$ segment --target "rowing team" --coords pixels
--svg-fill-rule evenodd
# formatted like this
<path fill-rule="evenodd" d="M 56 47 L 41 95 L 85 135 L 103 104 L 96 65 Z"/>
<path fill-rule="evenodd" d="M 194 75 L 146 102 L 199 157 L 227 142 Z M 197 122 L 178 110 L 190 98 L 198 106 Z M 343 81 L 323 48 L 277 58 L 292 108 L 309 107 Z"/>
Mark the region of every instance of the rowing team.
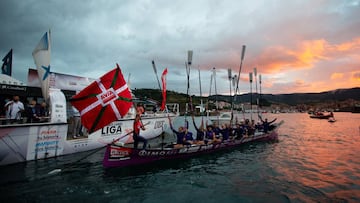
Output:
<path fill-rule="evenodd" d="M 198 128 L 195 122 L 193 115 L 192 117 L 193 124 L 196 130 L 196 137 L 194 140 L 192 132 L 188 131 L 188 123 L 186 119 L 185 126 L 180 126 L 177 131 L 174 128 L 171 121 L 170 117 L 168 117 L 170 125 L 171 130 L 176 134 L 177 138 L 176 144 L 173 148 L 178 148 L 184 145 L 200 144 L 204 144 L 219 143 L 231 139 L 240 139 L 245 136 L 250 136 L 254 135 L 256 130 L 260 132 L 266 133 L 272 130 L 274 126 L 270 124 L 276 121 L 276 118 L 270 122 L 266 119 L 264 120 L 260 117 L 262 124 L 254 124 L 254 121 L 250 122 L 247 118 L 244 122 L 237 123 L 234 128 L 229 125 L 231 124 L 222 124 L 220 128 L 217 124 L 211 125 L 206 125 L 206 129 L 204 126 L 203 120 Z"/>

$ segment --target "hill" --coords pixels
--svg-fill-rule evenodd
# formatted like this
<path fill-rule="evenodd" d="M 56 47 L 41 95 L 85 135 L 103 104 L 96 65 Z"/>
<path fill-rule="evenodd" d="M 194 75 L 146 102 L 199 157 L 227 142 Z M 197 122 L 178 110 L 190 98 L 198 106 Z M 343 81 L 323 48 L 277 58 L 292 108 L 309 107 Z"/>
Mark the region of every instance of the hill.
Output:
<path fill-rule="evenodd" d="M 235 103 L 250 103 L 251 100 L 254 105 L 256 102 L 256 98 L 260 98 L 260 106 L 269 106 L 273 104 L 292 106 L 304 105 L 310 108 L 319 107 L 325 105 L 329 108 L 343 108 L 347 111 L 351 111 L 351 108 L 356 104 L 360 104 L 360 86 L 355 88 L 345 89 L 340 89 L 329 91 L 317 93 L 304 93 L 282 94 L 264 94 L 260 95 L 256 94 L 245 94 L 237 95 Z M 156 100 L 161 101 L 161 91 L 154 89 L 136 89 L 132 91 L 139 97 L 142 98 L 151 98 Z M 167 91 L 167 102 L 172 103 L 180 103 L 180 106 L 184 106 L 187 101 L 188 103 L 188 98 L 186 94 L 174 92 L 175 91 Z M 231 103 L 233 97 L 226 95 L 212 95 L 209 97 L 203 97 L 204 103 L 209 99 L 211 101 L 222 101 L 226 102 Z M 201 98 L 193 95 L 192 100 L 195 105 L 199 104 Z M 329 106 L 330 103 L 333 106 Z"/>

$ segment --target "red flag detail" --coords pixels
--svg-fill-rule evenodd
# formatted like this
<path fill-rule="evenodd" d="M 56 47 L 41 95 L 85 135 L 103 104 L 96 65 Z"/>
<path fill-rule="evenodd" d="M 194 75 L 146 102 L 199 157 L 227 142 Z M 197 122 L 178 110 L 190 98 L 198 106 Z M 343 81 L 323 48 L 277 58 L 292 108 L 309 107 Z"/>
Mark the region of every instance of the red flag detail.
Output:
<path fill-rule="evenodd" d="M 162 101 L 161 110 L 164 110 L 165 109 L 166 101 L 166 75 L 168 71 L 167 68 L 163 71 L 161 78 L 162 82 Z"/>
<path fill-rule="evenodd" d="M 102 128 L 107 125 L 114 121 L 119 119 L 126 115 L 129 109 L 132 105 L 132 99 L 130 91 L 123 76 L 120 68 L 118 64 L 115 64 L 118 66 L 116 68 L 102 76 L 101 78 L 95 81 L 85 88 L 80 92 L 71 98 L 71 103 L 74 107 L 78 109 L 81 115 L 81 121 L 84 127 L 86 127 L 90 133 Z"/>

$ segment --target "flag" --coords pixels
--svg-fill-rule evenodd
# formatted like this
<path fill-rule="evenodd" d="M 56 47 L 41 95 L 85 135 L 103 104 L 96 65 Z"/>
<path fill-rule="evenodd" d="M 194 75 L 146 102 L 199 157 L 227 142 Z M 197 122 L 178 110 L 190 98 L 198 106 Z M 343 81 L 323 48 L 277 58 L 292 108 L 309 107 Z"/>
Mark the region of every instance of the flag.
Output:
<path fill-rule="evenodd" d="M 168 71 L 167 68 L 163 71 L 161 78 L 162 82 L 162 101 L 161 110 L 164 110 L 165 109 L 166 101 L 166 75 Z"/>
<path fill-rule="evenodd" d="M 2 74 L 5 74 L 11 76 L 12 74 L 12 50 L 13 52 L 12 48 L 8 53 L 2 60 L 3 61 L 2 68 Z"/>
<path fill-rule="evenodd" d="M 81 117 L 81 122 L 83 126 L 87 128 L 90 133 L 102 128 L 107 125 L 116 120 L 120 119 L 125 116 L 132 105 L 132 99 L 130 91 L 122 74 L 120 67 L 116 63 L 117 67 L 104 75 L 92 83 L 70 99 L 71 104 L 77 109 L 79 110 Z"/>
<path fill-rule="evenodd" d="M 49 86 L 50 66 L 50 56 L 51 52 L 50 37 L 50 31 L 45 33 L 35 48 L 32 53 L 35 64 L 37 68 L 39 79 L 41 83 L 42 92 L 44 99 L 48 99 L 49 97 Z"/>

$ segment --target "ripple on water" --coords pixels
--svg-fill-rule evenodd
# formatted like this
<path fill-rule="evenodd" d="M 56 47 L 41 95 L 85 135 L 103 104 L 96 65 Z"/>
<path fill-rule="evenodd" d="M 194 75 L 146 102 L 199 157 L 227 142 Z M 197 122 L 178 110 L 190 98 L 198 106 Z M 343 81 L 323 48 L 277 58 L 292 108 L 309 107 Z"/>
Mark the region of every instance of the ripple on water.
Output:
<path fill-rule="evenodd" d="M 32 200 L 38 202 L 151 202 L 300 202 L 360 202 L 360 133 L 358 127 L 360 120 L 360 114 L 336 113 L 337 122 L 332 124 L 324 120 L 310 119 L 307 114 L 271 114 L 265 115 L 270 119 L 275 117 L 286 122 L 280 128 L 279 142 L 250 144 L 240 147 L 235 150 L 183 160 L 166 161 L 137 167 L 131 167 L 120 169 L 104 169 L 101 164 L 104 151 L 100 151 L 76 164 L 71 163 L 87 154 L 73 155 L 61 158 L 2 167 L 0 167 L 0 202 L 24 202 Z M 60 173 L 49 174 L 49 172 L 58 168 L 62 169 Z M 179 119 L 183 124 L 183 118 Z"/>

